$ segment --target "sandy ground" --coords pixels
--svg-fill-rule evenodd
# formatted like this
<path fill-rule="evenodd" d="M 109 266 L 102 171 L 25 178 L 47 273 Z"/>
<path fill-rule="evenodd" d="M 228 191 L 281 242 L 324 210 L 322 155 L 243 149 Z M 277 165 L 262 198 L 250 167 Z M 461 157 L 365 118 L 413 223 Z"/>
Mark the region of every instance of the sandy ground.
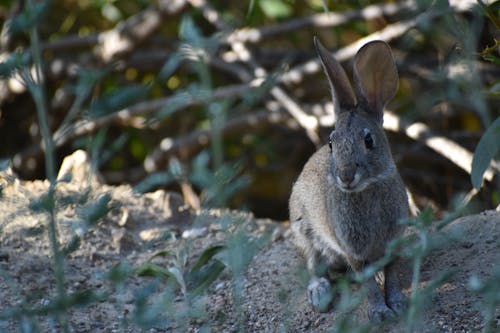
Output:
<path fill-rule="evenodd" d="M 57 185 L 58 230 L 61 244 L 68 244 L 75 232 L 81 235 L 80 245 L 66 257 L 64 267 L 66 287 L 69 293 L 87 290 L 110 293 L 105 299 L 69 311 L 69 329 L 74 332 L 140 332 L 142 328 L 132 323 L 136 317 L 141 291 L 150 290 L 151 297 L 145 302 L 152 305 L 157 299 L 175 297 L 157 313 L 150 310 L 151 318 L 175 312 L 177 319 L 149 325 L 147 332 L 324 332 L 331 331 L 343 318 L 335 308 L 324 314 L 313 313 L 304 297 L 307 280 L 302 260 L 289 239 L 286 225 L 268 220 L 254 219 L 251 214 L 213 210 L 197 214 L 185 207 L 179 194 L 159 191 L 138 196 L 129 186 L 112 187 L 103 185 L 94 180 L 89 184 L 82 175 L 74 174 L 72 182 Z M 500 262 L 500 211 L 487 211 L 480 214 L 459 218 L 434 238 L 443 245 L 425 257 L 421 270 L 420 289 L 427 287 L 431 281 L 445 271 L 454 271 L 426 300 L 415 332 L 476 332 L 484 328 L 484 315 L 481 311 L 485 300 L 468 288 L 472 275 L 487 280 Z M 49 304 L 55 293 L 55 282 L 47 237 L 47 215 L 29 208 L 47 190 L 48 182 L 21 182 L 6 170 L 0 176 L 2 194 L 0 205 L 0 314 L 22 307 L 35 308 Z M 107 272 L 120 262 L 136 267 L 146 262 L 156 253 L 167 250 L 173 253 L 184 253 L 189 268 L 206 248 L 222 244 L 232 247 L 233 261 L 207 290 L 206 294 L 197 298 L 188 305 L 178 293 L 168 294 L 166 284 L 152 278 L 133 274 L 118 286 L 109 281 Z M 106 194 L 110 195 L 112 208 L 102 220 L 87 229 L 80 226 L 81 206 Z M 367 322 L 363 301 L 359 308 L 353 311 L 350 322 L 342 322 L 355 328 L 362 328 Z M 36 331 L 56 331 L 61 329 L 45 316 L 37 316 L 32 321 Z M 408 329 L 400 323 L 390 323 L 372 328 L 372 332 L 404 332 Z M 0 320 L 0 331 L 20 331 L 19 320 Z M 409 294 L 410 267 L 405 267 L 403 280 L 407 281 L 405 293 Z M 496 308 L 494 330 L 500 331 L 500 310 Z M 159 257 L 155 262 L 166 267 L 170 261 Z M 356 295 L 357 286 L 352 286 L 352 294 Z"/>

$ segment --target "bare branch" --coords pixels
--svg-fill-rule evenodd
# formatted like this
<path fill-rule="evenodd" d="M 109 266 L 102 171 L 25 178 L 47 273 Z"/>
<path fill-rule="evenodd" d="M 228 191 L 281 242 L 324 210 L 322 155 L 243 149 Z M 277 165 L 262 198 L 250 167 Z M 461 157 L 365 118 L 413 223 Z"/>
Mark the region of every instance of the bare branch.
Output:
<path fill-rule="evenodd" d="M 187 159 L 193 156 L 194 154 L 210 144 L 213 132 L 210 130 L 197 130 L 186 135 L 175 139 L 169 138 L 165 138 L 157 149 L 147 158 L 142 167 L 135 168 L 127 171 L 127 178 L 129 182 L 132 177 L 132 181 L 137 181 L 145 177 L 147 173 L 158 171 L 163 169 L 169 158 L 174 155 L 183 157 Z M 221 130 L 222 137 L 226 137 L 238 134 L 264 129 L 273 124 L 277 124 L 282 123 L 289 119 L 289 115 L 279 112 L 269 112 L 267 109 L 250 114 L 246 114 L 230 120 L 225 123 Z M 123 181 L 123 172 L 117 173 L 107 173 L 105 178 L 112 182 L 119 182 Z"/>
<path fill-rule="evenodd" d="M 447 12 L 460 12 L 470 10 L 475 3 L 474 1 L 466 0 L 456 0 L 452 6 L 446 10 L 435 10 L 422 13 L 411 19 L 391 24 L 382 29 L 364 37 L 346 46 L 341 48 L 334 53 L 335 58 L 340 62 L 345 61 L 353 57 L 357 51 L 365 44 L 374 40 L 383 40 L 388 42 L 401 36 L 405 33 L 419 24 L 433 19 Z M 316 74 L 321 68 L 318 59 L 314 59 L 293 68 L 281 76 L 280 81 L 284 83 L 297 83 L 301 81 L 304 75 Z"/>
<path fill-rule="evenodd" d="M 81 48 L 87 48 L 92 47 L 99 42 L 99 33 L 94 33 L 86 36 L 72 35 L 60 37 L 60 38 L 42 43 L 41 46 L 42 50 L 60 51 L 80 49 Z"/>
<path fill-rule="evenodd" d="M 213 131 L 209 129 L 192 131 L 185 136 L 175 139 L 167 138 L 163 139 L 158 148 L 151 154 L 146 159 L 144 163 L 144 167 L 147 172 L 152 172 L 162 169 L 170 156 L 175 155 L 186 158 L 192 157 L 196 152 L 209 145 L 212 139 Z M 225 122 L 221 130 L 221 134 L 225 137 L 248 132 L 262 129 L 270 125 L 280 123 L 289 118 L 278 112 L 270 112 L 267 110 L 257 112 L 243 115 Z"/>
<path fill-rule="evenodd" d="M 306 17 L 290 20 L 283 23 L 260 28 L 244 28 L 235 30 L 222 39 L 221 42 L 231 44 L 235 42 L 252 43 L 256 43 L 268 38 L 302 29 L 313 27 L 333 27 L 358 19 L 364 19 L 369 20 L 384 16 L 391 16 L 405 10 L 412 10 L 416 9 L 416 4 L 414 0 L 409 0 L 399 3 L 395 3 L 371 5 L 359 10 L 349 10 L 344 12 L 338 13 L 331 12 L 327 14 L 323 13 L 313 15 Z M 56 40 L 46 42 L 41 45 L 44 50 L 49 50 L 56 51 L 86 47 L 90 47 L 98 43 L 102 34 L 94 33 L 87 36 L 81 36 L 75 35 L 63 37 Z M 224 24 L 218 13 L 202 1 L 195 0 L 190 1 L 193 6 L 204 10 L 209 21 L 213 24 L 220 30 L 224 30 L 227 28 Z M 160 1 L 159 9 L 155 9 L 158 13 L 172 15 L 178 13 L 184 6 L 188 0 L 165 1 Z M 139 13 L 126 21 L 132 20 L 127 25 L 140 24 L 145 18 L 143 13 Z M 125 26 L 120 25 L 103 34 L 112 34 L 113 31 L 125 30 Z M 172 3 L 177 3 L 173 8 Z M 147 14 L 152 9 L 147 9 Z M 152 18 L 157 18 L 155 13 Z"/>
<path fill-rule="evenodd" d="M 384 118 L 384 128 L 391 131 L 404 133 L 409 137 L 417 141 L 424 143 L 425 145 L 444 157 L 469 174 L 471 174 L 471 170 L 473 154 L 469 151 L 453 141 L 445 137 L 436 134 L 431 131 L 428 126 L 422 123 L 418 122 L 410 124 L 404 121 L 398 116 L 392 112 L 385 111 Z M 485 173 L 485 178 L 490 181 L 493 179 L 494 173 L 490 167 Z"/>
<path fill-rule="evenodd" d="M 104 126 L 114 123 L 119 123 L 123 125 L 131 124 L 133 118 L 139 116 L 144 117 L 169 106 L 175 106 L 181 109 L 208 102 L 206 101 L 244 95 L 251 88 L 251 84 L 239 84 L 222 87 L 210 92 L 210 96 L 203 92 L 196 96 L 188 93 L 185 93 L 149 101 L 141 102 L 106 116 L 91 120 L 82 120 L 75 123 L 67 130 L 60 137 L 56 138 L 56 145 L 60 146 L 72 139 L 83 135 L 92 133 Z"/>
<path fill-rule="evenodd" d="M 319 147 L 320 141 L 318 136 L 316 133 L 319 123 L 315 116 L 311 116 L 304 112 L 301 107 L 280 88 L 276 86 L 271 89 L 271 94 L 290 114 L 299 124 L 303 128 L 304 128 L 308 136 L 315 145 Z"/>
<path fill-rule="evenodd" d="M 286 93 L 282 88 L 276 86 L 271 89 L 271 95 L 290 113 L 305 130 L 308 136 L 315 145 L 319 147 L 320 141 L 316 132 L 318 125 L 317 119 L 304 113 L 296 102 L 290 97 Z M 241 61 L 248 63 L 252 68 L 257 79 L 264 78 L 268 75 L 266 70 L 258 64 L 255 61 L 249 49 L 242 42 L 234 42 L 230 44 L 232 49 Z M 203 14 L 206 19 L 220 30 L 227 29 L 223 20 L 221 20 L 216 11 L 204 0 L 188 0 L 190 4 L 197 8 L 201 9 Z"/>
<path fill-rule="evenodd" d="M 389 16 L 394 15 L 404 10 L 416 10 L 416 1 L 410 0 L 405 2 L 371 5 L 359 10 L 350 10 L 338 13 L 333 12 L 316 14 L 306 17 L 290 20 L 280 24 L 258 28 L 246 28 L 237 30 L 229 34 L 224 41 L 230 44 L 236 42 L 247 43 L 256 43 L 268 38 L 302 29 L 313 27 L 317 27 L 324 28 L 337 26 L 358 19 L 364 19 L 369 20 L 384 16 Z"/>
<path fill-rule="evenodd" d="M 186 3 L 186 0 L 160 0 L 159 4 L 159 8 L 151 7 L 129 18 L 114 28 L 98 35 L 100 57 L 106 62 L 122 55 L 130 52 L 145 40 L 151 36 L 160 26 L 162 22 L 162 17 L 167 14 L 169 15 L 176 14 L 182 10 Z"/>
<path fill-rule="evenodd" d="M 108 62 L 114 58 L 129 52 L 135 48 L 140 43 L 155 32 L 159 27 L 161 23 L 161 16 L 159 11 L 153 8 L 149 8 L 129 18 L 125 21 L 121 23 L 115 28 L 99 34 L 98 38 L 99 44 L 99 53 L 101 58 L 106 62 Z"/>

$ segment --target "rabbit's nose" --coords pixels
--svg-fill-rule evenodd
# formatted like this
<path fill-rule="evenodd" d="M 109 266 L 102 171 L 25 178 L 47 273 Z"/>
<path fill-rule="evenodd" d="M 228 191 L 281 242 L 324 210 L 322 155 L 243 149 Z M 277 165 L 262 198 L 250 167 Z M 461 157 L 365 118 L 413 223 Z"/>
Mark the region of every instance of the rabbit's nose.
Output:
<path fill-rule="evenodd" d="M 341 183 L 346 186 L 350 185 L 354 180 L 355 178 L 355 170 L 349 169 L 347 170 L 341 170 L 338 177 Z"/>

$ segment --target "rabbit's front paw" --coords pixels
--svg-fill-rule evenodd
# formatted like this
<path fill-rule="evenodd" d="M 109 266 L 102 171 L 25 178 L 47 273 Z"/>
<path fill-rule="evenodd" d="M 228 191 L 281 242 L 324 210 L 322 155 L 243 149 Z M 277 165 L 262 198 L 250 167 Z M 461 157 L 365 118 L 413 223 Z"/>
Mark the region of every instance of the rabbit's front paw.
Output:
<path fill-rule="evenodd" d="M 309 302 L 312 306 L 315 311 L 320 312 L 326 312 L 329 310 L 332 299 L 332 292 L 330 282 L 326 278 L 322 277 L 320 278 L 313 278 L 310 282 L 307 289 L 307 293 Z"/>
<path fill-rule="evenodd" d="M 375 322 L 379 323 L 387 319 L 394 317 L 395 315 L 394 311 L 390 309 L 387 305 L 383 304 L 370 304 L 368 308 L 368 316 L 369 320 Z"/>

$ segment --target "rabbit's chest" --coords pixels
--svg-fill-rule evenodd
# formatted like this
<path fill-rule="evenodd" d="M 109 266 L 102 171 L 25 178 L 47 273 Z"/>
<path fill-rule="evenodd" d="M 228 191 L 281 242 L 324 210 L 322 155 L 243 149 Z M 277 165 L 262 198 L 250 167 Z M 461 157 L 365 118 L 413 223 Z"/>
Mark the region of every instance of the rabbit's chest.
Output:
<path fill-rule="evenodd" d="M 379 204 L 361 205 L 359 201 L 345 201 L 343 205 L 336 205 L 332 207 L 333 211 L 331 215 L 333 219 L 330 224 L 339 242 L 340 247 L 344 249 L 344 252 L 348 253 L 361 260 L 370 260 L 378 258 L 384 254 L 386 243 L 390 237 L 391 231 L 391 222 L 384 219 L 383 206 Z"/>

